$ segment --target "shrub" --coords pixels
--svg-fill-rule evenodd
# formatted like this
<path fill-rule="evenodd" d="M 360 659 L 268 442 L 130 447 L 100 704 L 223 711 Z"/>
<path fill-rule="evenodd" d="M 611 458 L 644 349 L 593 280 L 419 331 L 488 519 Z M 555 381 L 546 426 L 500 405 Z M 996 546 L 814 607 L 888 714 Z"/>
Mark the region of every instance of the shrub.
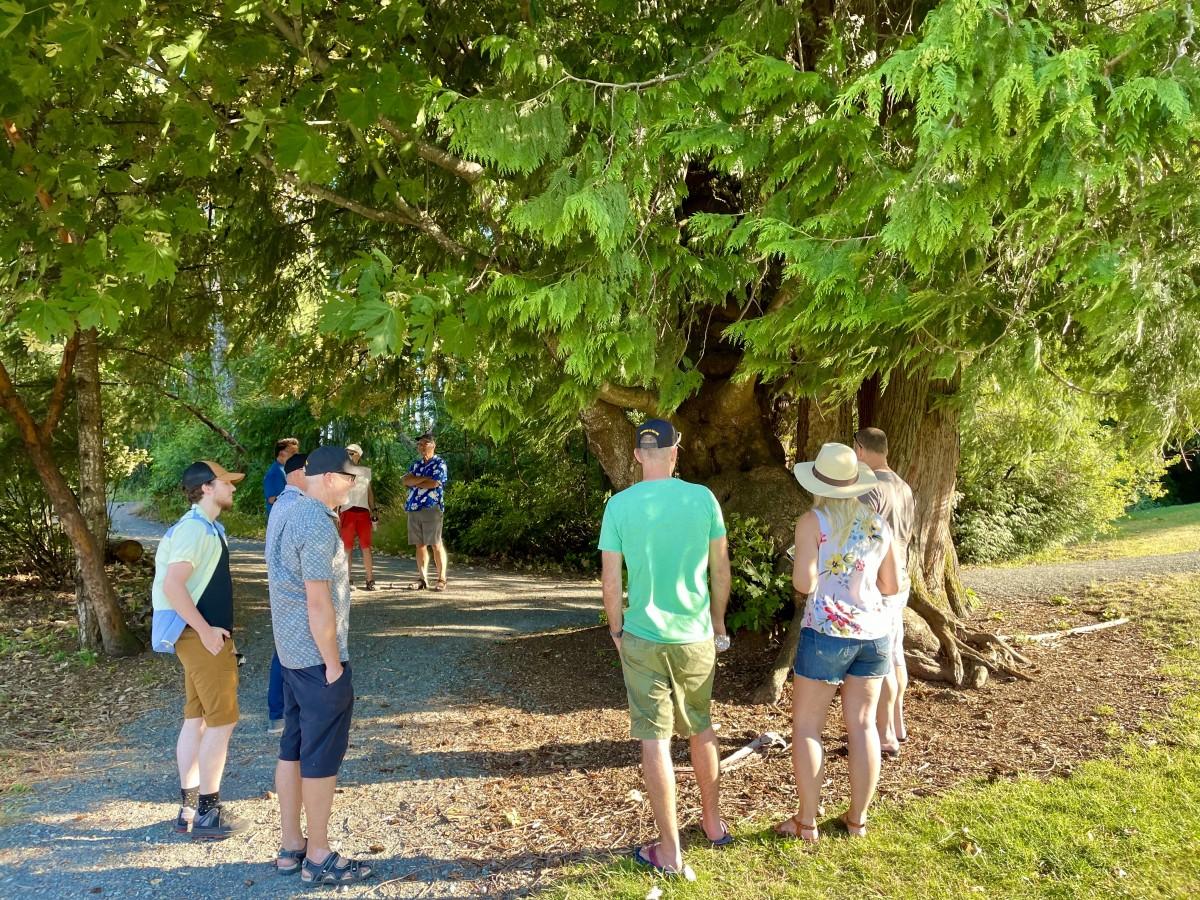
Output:
<path fill-rule="evenodd" d="M 777 551 L 766 524 L 753 517 L 730 516 L 727 525 L 731 570 L 731 595 L 726 617 L 727 628 L 732 632 L 744 630 L 766 632 L 772 629 L 781 612 L 790 610 L 793 594 L 790 573 L 777 571 Z"/>
<path fill-rule="evenodd" d="M 1131 448 L 1119 428 L 1101 420 L 1102 412 L 1091 398 L 1034 386 L 1027 390 L 996 390 L 985 393 L 964 421 L 958 500 L 952 527 L 963 562 L 986 562 L 1021 556 L 1101 533 L 1140 498 L 1156 495 L 1162 471 L 1161 455 Z"/>
<path fill-rule="evenodd" d="M 594 572 L 599 554 L 596 548 L 605 494 L 598 473 L 590 466 L 565 464 L 561 461 L 537 469 L 537 473 L 522 478 L 491 473 L 469 482 L 450 481 L 446 491 L 447 513 L 444 526 L 444 540 L 451 550 L 471 556 L 503 561 L 555 562 L 572 569 Z M 402 502 L 387 511 L 375 536 L 376 542 L 384 551 L 397 552 L 407 547 L 407 536 Z"/>

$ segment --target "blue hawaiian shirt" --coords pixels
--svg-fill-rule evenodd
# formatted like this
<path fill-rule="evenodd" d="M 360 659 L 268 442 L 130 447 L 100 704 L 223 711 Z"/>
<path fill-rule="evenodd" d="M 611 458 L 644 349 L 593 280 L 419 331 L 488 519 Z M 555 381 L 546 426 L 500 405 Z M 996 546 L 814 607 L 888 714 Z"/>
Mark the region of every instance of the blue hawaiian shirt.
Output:
<path fill-rule="evenodd" d="M 409 488 L 405 506 L 406 511 L 414 511 L 430 508 L 444 509 L 444 487 L 448 479 L 448 470 L 445 461 L 439 456 L 434 455 L 428 462 L 418 459 L 408 468 L 408 474 L 429 478 L 439 482 L 439 487 L 430 489 Z"/>

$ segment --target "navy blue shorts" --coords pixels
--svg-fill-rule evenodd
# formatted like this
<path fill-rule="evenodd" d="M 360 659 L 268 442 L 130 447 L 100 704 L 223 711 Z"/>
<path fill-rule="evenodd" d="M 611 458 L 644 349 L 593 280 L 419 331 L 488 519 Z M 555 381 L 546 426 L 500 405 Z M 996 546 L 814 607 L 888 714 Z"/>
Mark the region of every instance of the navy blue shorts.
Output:
<path fill-rule="evenodd" d="M 344 662 L 344 674 L 331 685 L 327 684 L 324 665 L 298 669 L 283 668 L 284 710 L 284 730 L 280 739 L 279 759 L 283 761 L 299 761 L 302 778 L 323 778 L 337 775 L 348 746 L 354 698 L 350 662 Z"/>
<path fill-rule="evenodd" d="M 857 677 L 884 677 L 891 668 L 891 635 L 875 639 L 842 638 L 825 634 L 810 628 L 803 628 L 794 663 L 794 673 L 800 677 L 840 685 L 846 675 Z"/>

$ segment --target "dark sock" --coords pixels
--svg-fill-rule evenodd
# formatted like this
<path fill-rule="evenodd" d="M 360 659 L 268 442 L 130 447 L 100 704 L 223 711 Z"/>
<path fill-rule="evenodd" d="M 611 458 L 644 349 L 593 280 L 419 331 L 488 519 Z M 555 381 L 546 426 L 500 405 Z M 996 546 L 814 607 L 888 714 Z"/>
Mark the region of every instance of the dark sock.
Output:
<path fill-rule="evenodd" d="M 215 792 L 211 794 L 199 794 L 197 811 L 198 815 L 203 815 L 219 805 L 219 792 Z"/>
<path fill-rule="evenodd" d="M 181 806 L 193 809 L 197 807 L 199 795 L 199 786 L 191 788 L 181 788 L 180 792 L 181 798 Z"/>

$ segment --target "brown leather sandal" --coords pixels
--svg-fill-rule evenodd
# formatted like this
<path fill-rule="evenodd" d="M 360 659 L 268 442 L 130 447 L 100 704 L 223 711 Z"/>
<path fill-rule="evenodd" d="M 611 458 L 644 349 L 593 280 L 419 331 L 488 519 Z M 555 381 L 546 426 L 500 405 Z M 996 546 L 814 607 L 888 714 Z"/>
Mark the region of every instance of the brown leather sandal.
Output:
<path fill-rule="evenodd" d="M 866 823 L 856 823 L 848 819 L 847 814 L 843 814 L 839 820 L 846 829 L 850 837 L 859 838 L 866 837 L 866 831 L 867 827 Z M 861 834 L 855 833 L 857 830 L 861 830 Z"/>
<path fill-rule="evenodd" d="M 804 824 L 800 819 L 799 812 L 788 819 L 773 826 L 774 833 L 783 837 L 796 840 L 801 840 L 807 843 L 816 843 L 819 838 L 818 826 L 814 823 L 810 825 Z M 788 831 L 783 828 L 790 823 L 794 826 L 795 831 Z M 814 835 L 810 838 L 804 836 L 805 831 Z"/>

